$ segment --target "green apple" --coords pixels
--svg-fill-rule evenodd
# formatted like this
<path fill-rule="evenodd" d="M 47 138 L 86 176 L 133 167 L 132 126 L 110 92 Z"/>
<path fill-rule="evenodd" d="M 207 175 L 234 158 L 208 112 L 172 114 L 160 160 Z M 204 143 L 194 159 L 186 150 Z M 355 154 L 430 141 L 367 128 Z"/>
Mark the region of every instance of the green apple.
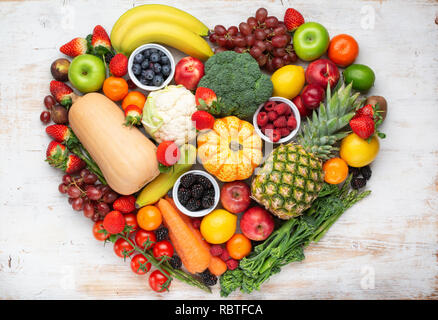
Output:
<path fill-rule="evenodd" d="M 69 80 L 74 87 L 83 93 L 93 92 L 97 91 L 101 88 L 106 77 L 105 66 L 102 60 L 95 56 L 90 54 L 85 54 L 75 57 L 72 61 L 70 67 L 68 71 L 68 76 Z"/>
<path fill-rule="evenodd" d="M 293 37 L 293 41 L 294 49 L 298 57 L 302 60 L 307 61 L 311 61 L 316 59 L 320 57 L 327 51 L 329 44 L 329 36 L 328 32 L 325 27 L 318 23 L 314 22 L 308 22 L 301 25 L 295 32 Z"/>

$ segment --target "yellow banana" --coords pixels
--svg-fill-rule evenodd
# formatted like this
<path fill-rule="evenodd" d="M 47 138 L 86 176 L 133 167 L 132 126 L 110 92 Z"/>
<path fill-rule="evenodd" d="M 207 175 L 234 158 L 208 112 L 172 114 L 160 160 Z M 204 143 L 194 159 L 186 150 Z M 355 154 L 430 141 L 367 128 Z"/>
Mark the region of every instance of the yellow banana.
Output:
<path fill-rule="evenodd" d="M 111 38 L 112 45 L 118 52 L 124 38 L 130 31 L 130 30 L 136 26 L 149 22 L 157 21 L 174 23 L 186 28 L 191 31 L 201 36 L 207 36 L 209 31 L 208 27 L 196 18 L 188 13 L 184 11 L 170 6 L 157 4 L 147 4 L 145 5 L 137 6 L 127 11 L 117 20 L 112 29 L 110 38 Z"/>
<path fill-rule="evenodd" d="M 120 51 L 128 56 L 138 47 L 146 43 L 159 43 L 173 47 L 193 57 L 203 60 L 207 59 L 214 54 L 208 43 L 198 35 L 179 25 L 171 23 L 153 21 L 139 25 L 131 29 L 125 36 L 120 46 Z"/>

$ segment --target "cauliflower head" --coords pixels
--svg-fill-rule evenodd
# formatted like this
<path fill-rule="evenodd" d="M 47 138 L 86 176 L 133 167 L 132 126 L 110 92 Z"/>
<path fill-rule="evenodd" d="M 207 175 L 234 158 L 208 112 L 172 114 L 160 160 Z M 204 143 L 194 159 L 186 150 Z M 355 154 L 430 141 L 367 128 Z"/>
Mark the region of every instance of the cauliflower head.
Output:
<path fill-rule="evenodd" d="M 174 141 L 177 145 L 181 145 L 195 138 L 196 136 L 196 131 L 192 123 L 191 116 L 197 110 L 196 105 L 195 96 L 187 89 L 181 85 L 170 85 L 163 89 L 156 91 L 150 93 L 144 106 L 142 123 L 146 131 L 156 142 L 160 143 L 164 141 Z"/>

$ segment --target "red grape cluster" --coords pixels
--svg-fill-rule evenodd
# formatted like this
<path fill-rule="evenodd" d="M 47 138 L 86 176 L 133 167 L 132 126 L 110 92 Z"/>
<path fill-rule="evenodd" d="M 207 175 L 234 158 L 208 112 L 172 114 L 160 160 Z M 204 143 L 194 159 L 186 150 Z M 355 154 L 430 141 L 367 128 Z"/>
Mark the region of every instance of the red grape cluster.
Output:
<path fill-rule="evenodd" d="M 95 222 L 104 218 L 107 213 L 111 211 L 110 205 L 118 198 L 118 194 L 111 189 L 108 185 L 96 184 L 98 177 L 87 169 L 81 169 L 79 176 L 72 176 L 67 174 L 62 177 L 62 182 L 59 186 L 60 193 L 69 195 L 68 200 L 74 210 L 79 211 L 83 210 L 84 216 L 91 219 Z"/>
<path fill-rule="evenodd" d="M 285 65 L 296 62 L 297 58 L 291 42 L 291 37 L 283 21 L 279 21 L 275 16 L 268 16 L 268 11 L 264 8 L 259 8 L 256 12 L 255 17 L 249 17 L 246 22 L 241 22 L 238 27 L 232 26 L 227 29 L 222 25 L 216 25 L 208 40 L 220 46 L 215 49 L 215 53 L 230 50 L 240 53 L 247 52 L 256 59 L 260 67 L 263 67 L 270 72 L 280 68 Z"/>

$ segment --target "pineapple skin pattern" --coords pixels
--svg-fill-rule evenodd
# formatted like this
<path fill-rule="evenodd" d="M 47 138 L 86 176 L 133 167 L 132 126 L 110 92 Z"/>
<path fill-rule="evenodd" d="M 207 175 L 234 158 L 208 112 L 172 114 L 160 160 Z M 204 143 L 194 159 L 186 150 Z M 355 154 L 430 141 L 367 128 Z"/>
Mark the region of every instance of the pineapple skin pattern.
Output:
<path fill-rule="evenodd" d="M 252 198 L 273 214 L 282 219 L 290 219 L 298 216 L 308 209 L 316 198 L 324 183 L 324 174 L 322 168 L 322 160 L 328 159 L 338 148 L 334 146 L 336 142 L 344 138 L 348 133 L 345 128 L 362 102 L 358 100 L 359 94 L 352 92 L 352 83 L 346 86 L 342 85 L 332 95 L 330 86 L 327 87 L 326 104 L 321 103 L 318 111 L 314 111 L 312 117 L 302 127 L 297 140 L 298 144 L 292 143 L 281 145 L 272 151 L 265 161 L 262 167 L 256 171 L 251 184 Z"/>
<path fill-rule="evenodd" d="M 322 168 L 322 162 L 311 153 L 306 152 L 302 146 L 292 143 L 285 145 L 281 145 L 274 150 L 266 160 L 262 168 L 257 171 L 252 181 L 252 195 L 254 199 L 279 218 L 284 219 L 288 219 L 296 217 L 311 206 L 312 202 L 316 199 L 324 183 L 324 176 Z"/>

